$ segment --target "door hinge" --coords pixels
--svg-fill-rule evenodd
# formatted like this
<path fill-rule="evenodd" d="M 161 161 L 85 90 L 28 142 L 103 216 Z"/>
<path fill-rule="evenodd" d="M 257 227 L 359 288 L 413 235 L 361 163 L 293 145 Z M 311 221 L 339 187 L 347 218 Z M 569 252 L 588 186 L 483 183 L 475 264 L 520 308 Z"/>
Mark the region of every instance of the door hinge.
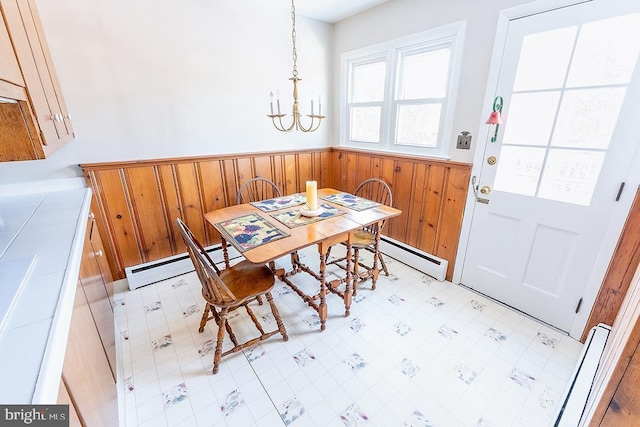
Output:
<path fill-rule="evenodd" d="M 615 201 L 619 201 L 625 185 L 625 182 L 622 182 L 620 185 Z"/>
<path fill-rule="evenodd" d="M 581 305 L 583 301 L 583 298 L 580 298 L 577 304 L 575 311 L 576 315 L 579 312 Z"/>

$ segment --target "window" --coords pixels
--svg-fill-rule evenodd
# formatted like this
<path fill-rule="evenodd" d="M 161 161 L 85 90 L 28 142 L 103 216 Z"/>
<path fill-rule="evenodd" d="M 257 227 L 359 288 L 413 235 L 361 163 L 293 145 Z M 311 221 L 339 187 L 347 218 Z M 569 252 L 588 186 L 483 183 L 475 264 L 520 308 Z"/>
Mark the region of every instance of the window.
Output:
<path fill-rule="evenodd" d="M 453 101 L 461 53 L 460 42 L 455 40 L 463 38 L 464 24 L 456 24 L 446 27 L 342 54 L 341 145 L 370 149 L 374 149 L 442 157 L 448 157 L 449 143 L 452 132 Z"/>

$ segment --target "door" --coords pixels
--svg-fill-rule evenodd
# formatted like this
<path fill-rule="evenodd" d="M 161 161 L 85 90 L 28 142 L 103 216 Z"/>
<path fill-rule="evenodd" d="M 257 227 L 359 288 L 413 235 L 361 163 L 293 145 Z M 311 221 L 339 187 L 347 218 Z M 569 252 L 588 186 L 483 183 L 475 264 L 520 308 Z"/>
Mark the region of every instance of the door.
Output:
<path fill-rule="evenodd" d="M 509 21 L 495 94 L 503 99 L 502 122 L 494 142 L 487 138 L 480 172 L 474 183 L 474 190 L 478 191 L 461 279 L 462 283 L 565 331 L 570 330 L 586 285 L 589 281 L 614 210 L 620 187 L 628 173 L 640 138 L 640 72 L 637 65 L 640 48 L 640 2 L 596 0 Z"/>

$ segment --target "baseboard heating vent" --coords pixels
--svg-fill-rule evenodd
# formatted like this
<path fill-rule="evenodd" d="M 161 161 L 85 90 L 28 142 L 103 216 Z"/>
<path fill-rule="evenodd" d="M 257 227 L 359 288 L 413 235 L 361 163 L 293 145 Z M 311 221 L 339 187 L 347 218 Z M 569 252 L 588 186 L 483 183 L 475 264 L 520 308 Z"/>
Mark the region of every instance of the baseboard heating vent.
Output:
<path fill-rule="evenodd" d="M 410 246 L 386 236 L 381 236 L 380 241 L 380 251 L 399 261 L 408 265 L 440 281 L 445 280 L 448 266 L 448 261 L 425 252 Z"/>
<path fill-rule="evenodd" d="M 586 404 L 592 389 L 603 352 L 611 330 L 609 326 L 601 323 L 591 329 L 586 340 L 569 382 L 558 405 L 554 427 L 575 427 L 579 425 L 584 415 Z"/>
<path fill-rule="evenodd" d="M 128 281 L 129 289 L 132 290 L 176 276 L 187 273 L 194 270 L 193 265 L 187 253 L 185 253 L 130 267 L 125 268 L 125 273 Z M 219 263 L 224 262 L 223 252 L 220 244 L 216 244 L 205 248 L 214 263 Z M 228 252 L 230 259 L 238 258 L 241 254 L 234 248 L 228 245 Z"/>

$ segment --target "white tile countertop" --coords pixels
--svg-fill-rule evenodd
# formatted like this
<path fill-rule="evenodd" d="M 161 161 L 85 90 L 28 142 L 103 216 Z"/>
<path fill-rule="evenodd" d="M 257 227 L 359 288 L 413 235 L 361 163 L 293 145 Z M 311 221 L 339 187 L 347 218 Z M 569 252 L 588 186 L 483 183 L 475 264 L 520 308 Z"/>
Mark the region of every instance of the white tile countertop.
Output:
<path fill-rule="evenodd" d="M 36 193 L 0 196 L 0 304 L 0 309 L 5 308 L 6 316 L 0 316 L 0 374 L 3 384 L 0 394 L 0 404 L 43 404 L 56 403 L 64 359 L 83 247 L 85 231 L 91 203 L 91 190 L 86 187 Z"/>

